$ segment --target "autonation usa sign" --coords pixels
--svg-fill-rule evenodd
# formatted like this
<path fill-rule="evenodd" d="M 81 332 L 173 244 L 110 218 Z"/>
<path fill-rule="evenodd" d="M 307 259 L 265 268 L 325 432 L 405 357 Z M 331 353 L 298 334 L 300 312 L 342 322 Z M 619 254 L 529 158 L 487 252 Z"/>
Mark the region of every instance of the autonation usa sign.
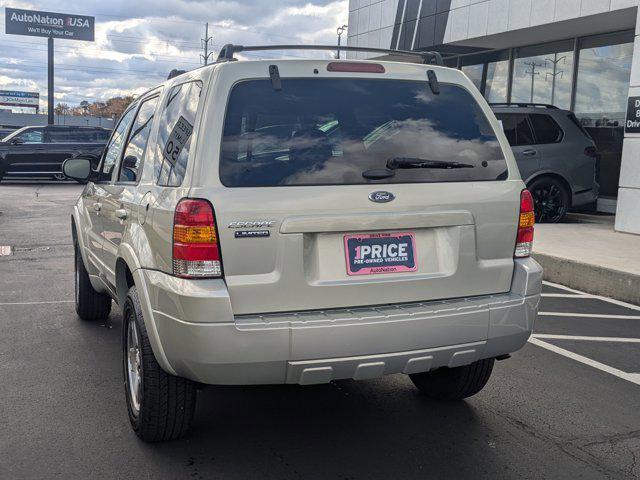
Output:
<path fill-rule="evenodd" d="M 36 107 L 37 108 L 39 104 L 39 93 L 35 92 L 12 91 L 0 90 L 0 106 Z"/>
<path fill-rule="evenodd" d="M 94 41 L 95 33 L 95 17 L 69 14 L 6 8 L 5 11 L 5 33 L 10 34 L 58 38 L 70 40 L 75 40 Z"/>

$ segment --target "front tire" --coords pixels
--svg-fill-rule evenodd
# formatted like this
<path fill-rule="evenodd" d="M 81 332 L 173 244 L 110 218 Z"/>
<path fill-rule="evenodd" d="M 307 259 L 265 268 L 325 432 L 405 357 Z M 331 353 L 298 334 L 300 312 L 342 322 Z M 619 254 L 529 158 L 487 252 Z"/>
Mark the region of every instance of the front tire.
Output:
<path fill-rule="evenodd" d="M 173 440 L 183 437 L 188 431 L 191 425 L 196 405 L 196 384 L 190 380 L 168 374 L 159 365 L 154 356 L 144 322 L 136 288 L 134 285 L 129 291 L 124 305 L 122 338 L 123 350 L 123 364 L 126 401 L 130 422 L 134 431 L 143 441 L 150 442 Z"/>
<path fill-rule="evenodd" d="M 107 294 L 96 291 L 91 284 L 88 273 L 84 265 L 81 253 L 77 242 L 74 249 L 75 261 L 75 301 L 76 311 L 81 320 L 88 321 L 92 321 L 106 319 L 111 311 L 112 302 L 111 297 Z"/>
<path fill-rule="evenodd" d="M 468 365 L 452 368 L 440 368 L 430 372 L 426 372 L 410 375 L 410 379 L 422 394 L 434 399 L 444 401 L 457 401 L 474 395 L 481 391 L 487 383 L 490 377 L 494 363 L 494 358 L 480 360 Z"/>

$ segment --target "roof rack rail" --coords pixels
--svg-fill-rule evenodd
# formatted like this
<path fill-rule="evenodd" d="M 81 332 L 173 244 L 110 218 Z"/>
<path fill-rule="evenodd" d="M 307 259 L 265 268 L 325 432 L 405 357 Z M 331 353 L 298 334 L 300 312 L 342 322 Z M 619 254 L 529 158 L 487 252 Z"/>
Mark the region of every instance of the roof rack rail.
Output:
<path fill-rule="evenodd" d="M 416 57 L 421 57 L 425 64 L 445 65 L 440 52 L 430 51 L 412 51 L 376 48 L 330 45 L 276 45 L 254 46 L 247 46 L 231 44 L 225 44 L 222 48 L 217 59 L 218 62 L 229 61 L 235 60 L 234 54 L 239 52 L 248 51 L 285 50 L 307 50 L 348 51 L 380 53 Z"/>
<path fill-rule="evenodd" d="M 501 107 L 532 107 L 539 108 L 558 109 L 558 107 L 554 105 L 541 103 L 521 102 L 499 102 L 497 103 L 489 103 L 490 106 Z"/>

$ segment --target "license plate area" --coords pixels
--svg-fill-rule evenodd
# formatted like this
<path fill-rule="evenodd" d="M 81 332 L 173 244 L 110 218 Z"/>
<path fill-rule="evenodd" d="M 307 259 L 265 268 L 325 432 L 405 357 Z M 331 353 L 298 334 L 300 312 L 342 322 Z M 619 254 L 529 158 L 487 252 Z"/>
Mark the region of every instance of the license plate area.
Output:
<path fill-rule="evenodd" d="M 351 276 L 356 275 L 364 275 L 397 273 L 417 271 L 415 234 L 410 232 L 401 232 L 399 233 L 381 233 L 344 235 L 344 244 L 346 260 L 347 274 Z"/>

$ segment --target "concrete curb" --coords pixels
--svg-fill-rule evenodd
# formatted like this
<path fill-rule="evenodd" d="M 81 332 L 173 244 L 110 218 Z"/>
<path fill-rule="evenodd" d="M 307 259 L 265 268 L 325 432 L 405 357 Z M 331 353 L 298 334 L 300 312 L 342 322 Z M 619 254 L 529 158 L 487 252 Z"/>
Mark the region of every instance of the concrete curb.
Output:
<path fill-rule="evenodd" d="M 544 279 L 552 282 L 557 283 L 589 293 L 608 297 L 634 304 L 640 305 L 640 275 L 611 269 L 599 266 L 538 253 L 534 253 L 533 257 L 544 268 Z"/>

